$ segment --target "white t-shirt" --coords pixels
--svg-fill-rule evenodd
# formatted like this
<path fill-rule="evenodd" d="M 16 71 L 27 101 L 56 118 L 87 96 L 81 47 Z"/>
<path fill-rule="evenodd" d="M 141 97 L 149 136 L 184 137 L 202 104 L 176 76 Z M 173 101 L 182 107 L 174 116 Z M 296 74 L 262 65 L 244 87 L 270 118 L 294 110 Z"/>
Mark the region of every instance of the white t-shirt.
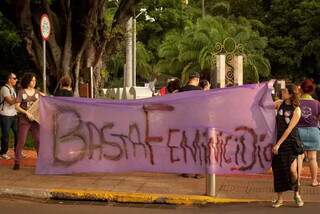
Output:
<path fill-rule="evenodd" d="M 4 97 L 11 96 L 15 98 L 17 96 L 14 88 L 13 88 L 8 85 L 6 85 L 1 88 L 0 96 L 0 114 L 6 116 L 13 116 L 17 115 L 17 112 L 15 108 L 15 104 L 11 105 L 4 100 Z"/>

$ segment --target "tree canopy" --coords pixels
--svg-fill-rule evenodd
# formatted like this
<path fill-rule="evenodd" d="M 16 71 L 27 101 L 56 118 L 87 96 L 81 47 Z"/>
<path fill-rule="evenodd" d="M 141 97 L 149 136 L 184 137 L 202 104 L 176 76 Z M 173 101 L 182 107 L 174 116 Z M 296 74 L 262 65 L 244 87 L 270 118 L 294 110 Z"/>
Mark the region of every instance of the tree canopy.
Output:
<path fill-rule="evenodd" d="M 33 63 L 33 67 L 40 72 L 43 66 L 42 54 L 43 55 L 42 41 L 39 24 L 41 15 L 45 13 L 48 14 L 51 24 L 51 34 L 47 42 L 47 58 L 48 84 L 51 92 L 56 88 L 58 80 L 64 75 L 69 75 L 74 81 L 75 94 L 78 94 L 78 85 L 81 78 L 81 73 L 86 73 L 90 66 L 94 68 L 94 76 L 96 80 L 97 87 L 101 87 L 102 70 L 104 70 L 105 63 L 102 59 L 104 54 L 110 54 L 120 39 L 122 39 L 121 28 L 126 22 L 132 14 L 132 9 L 135 4 L 139 3 L 139 0 L 132 0 L 120 1 L 117 5 L 117 9 L 114 15 L 110 26 L 106 25 L 106 12 L 108 4 L 105 0 L 64 0 L 60 1 L 54 0 L 21 0 L 13 1 L 10 0 L 1 2 L 1 11 L 5 18 L 14 25 L 25 49 L 29 60 Z"/>
<path fill-rule="evenodd" d="M 42 13 L 48 13 L 53 25 L 53 33 L 48 42 L 48 62 L 47 69 L 51 79 L 52 88 L 56 88 L 56 83 L 63 74 L 67 73 L 78 83 L 86 67 L 95 66 L 95 76 L 99 83 L 99 87 L 106 86 L 121 86 L 125 61 L 125 23 L 130 17 L 139 13 L 141 8 L 145 8 L 147 12 L 141 14 L 137 19 L 137 66 L 138 84 L 155 78 L 172 76 L 183 77 L 190 71 L 195 70 L 200 71 L 204 77 L 209 78 L 209 74 L 212 70 L 212 54 L 217 54 L 216 45 L 224 43 L 226 39 L 231 44 L 241 44 L 241 48 L 237 51 L 245 56 L 245 81 L 250 82 L 272 78 L 285 78 L 298 81 L 309 76 L 319 81 L 320 77 L 320 54 L 318 50 L 320 45 L 320 2 L 316 0 L 209 0 L 205 0 L 205 19 L 201 16 L 201 0 L 189 0 L 187 5 L 183 0 L 99 0 L 95 1 L 85 0 L 8 0 L 0 2 L 0 65 L 1 75 L 11 71 L 17 72 L 26 70 L 31 68 L 41 74 L 41 56 L 42 50 L 39 29 L 39 18 Z M 156 21 L 151 23 L 147 17 L 152 17 Z"/>
<path fill-rule="evenodd" d="M 189 23 L 182 32 L 175 31 L 168 33 L 159 50 L 159 56 L 163 58 L 159 63 L 163 70 L 173 75 L 178 75 L 182 72 L 182 78 L 186 81 L 189 71 L 201 71 L 208 78 L 215 67 L 215 55 L 222 54 L 226 54 L 227 58 L 236 55 L 244 55 L 244 74 L 246 82 L 254 82 L 258 80 L 260 76 L 265 77 L 269 76 L 270 70 L 270 66 L 268 60 L 263 56 L 265 47 L 267 46 L 267 40 L 259 35 L 259 33 L 254 31 L 248 20 L 242 18 L 235 21 L 231 21 L 221 17 L 208 17 L 203 19 L 199 19 L 195 24 Z"/>

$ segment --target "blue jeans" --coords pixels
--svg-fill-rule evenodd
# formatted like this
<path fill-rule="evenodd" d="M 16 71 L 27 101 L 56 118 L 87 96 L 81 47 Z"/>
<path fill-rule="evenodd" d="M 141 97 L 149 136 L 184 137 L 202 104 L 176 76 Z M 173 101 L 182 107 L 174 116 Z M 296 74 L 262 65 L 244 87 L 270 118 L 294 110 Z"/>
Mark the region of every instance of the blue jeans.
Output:
<path fill-rule="evenodd" d="M 14 136 L 14 148 L 16 148 L 18 139 L 17 122 L 17 116 L 8 116 L 0 115 L 1 129 L 2 134 L 1 139 L 1 148 L 0 153 L 1 155 L 6 154 L 8 150 L 9 138 L 9 133 L 10 129 L 12 129 Z"/>

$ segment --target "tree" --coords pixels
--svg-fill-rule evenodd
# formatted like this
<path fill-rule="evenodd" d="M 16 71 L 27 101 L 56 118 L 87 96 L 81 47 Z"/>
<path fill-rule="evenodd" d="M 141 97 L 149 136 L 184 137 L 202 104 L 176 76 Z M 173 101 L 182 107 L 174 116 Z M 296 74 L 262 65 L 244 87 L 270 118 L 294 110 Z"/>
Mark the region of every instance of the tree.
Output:
<path fill-rule="evenodd" d="M 165 37 L 166 33 L 172 30 L 182 31 L 187 22 L 191 20 L 195 20 L 201 16 L 201 10 L 181 3 L 183 1 L 171 0 L 144 0 L 135 6 L 136 14 L 138 14 L 141 8 L 145 8 L 149 17 L 155 18 L 155 22 L 150 22 L 144 18 L 146 18 L 145 14 L 140 15 L 137 21 L 137 76 L 138 82 L 146 81 L 150 81 L 157 77 L 158 82 L 163 80 L 166 81 L 167 76 L 160 71 L 156 65 L 159 61 L 159 57 L 157 53 L 160 45 Z M 124 54 L 125 48 L 123 43 L 117 50 L 116 57 L 111 57 L 115 60 L 111 64 L 108 63 L 107 69 L 110 73 L 110 78 L 108 79 L 113 81 L 107 85 L 115 85 L 120 86 L 121 82 L 116 79 L 121 77 L 120 73 L 123 73 L 123 65 L 125 62 Z M 114 70 L 114 63 L 120 65 L 115 67 L 119 70 Z"/>
<path fill-rule="evenodd" d="M 245 17 L 250 20 L 254 19 L 259 21 L 255 28 L 264 36 L 268 38 L 268 44 L 265 56 L 270 60 L 271 66 L 271 75 L 276 78 L 287 78 L 294 81 L 298 81 L 306 77 L 320 78 L 318 72 L 320 68 L 318 54 L 316 53 L 319 34 L 319 2 L 314 0 L 259 0 L 255 1 L 245 0 L 216 0 L 213 4 L 218 2 L 230 5 L 230 13 L 226 16 L 223 11 L 221 15 L 232 19 L 232 17 Z M 211 11 L 209 6 L 207 13 Z"/>
<path fill-rule="evenodd" d="M 1 10 L 4 16 L 17 26 L 30 59 L 38 70 L 42 70 L 42 54 L 43 52 L 39 26 L 40 16 L 44 13 L 48 14 L 52 24 L 52 33 L 48 41 L 47 50 L 47 70 L 51 80 L 49 83 L 51 90 L 57 86 L 51 83 L 59 80 L 61 76 L 67 74 L 74 78 L 74 84 L 75 94 L 78 94 L 78 86 L 82 68 L 93 66 L 94 70 L 94 74 L 99 88 L 101 81 L 100 70 L 106 65 L 102 60 L 104 54 L 111 54 L 115 48 L 117 43 L 122 39 L 123 35 L 119 29 L 128 19 L 131 15 L 133 6 L 139 2 L 139 0 L 122 0 L 119 4 L 111 26 L 107 29 L 105 18 L 105 11 L 107 8 L 107 4 L 105 0 L 59 0 L 17 0 L 15 1 L 1 1 Z"/>
<path fill-rule="evenodd" d="M 297 8 L 300 0 L 274 0 L 271 4 L 270 11 L 266 14 L 266 18 L 264 22 L 267 24 L 266 36 L 269 38 L 269 44 L 266 53 L 267 57 L 270 59 L 272 66 L 272 73 L 275 77 L 280 78 L 286 78 L 295 79 L 296 73 L 297 73 L 302 55 L 301 48 L 299 44 L 299 40 L 297 36 L 297 28 L 299 28 L 299 24 L 296 17 L 293 13 Z"/>
<path fill-rule="evenodd" d="M 199 20 L 195 23 L 189 23 L 182 33 L 175 31 L 168 33 L 159 50 L 159 56 L 163 58 L 159 63 L 161 69 L 170 74 L 176 76 L 180 76 L 186 81 L 189 71 L 201 71 L 207 78 L 214 67 L 215 54 L 226 54 L 228 58 L 234 55 L 244 55 L 244 66 L 245 82 L 259 81 L 259 77 L 269 77 L 270 67 L 269 61 L 264 56 L 264 50 L 267 46 L 267 42 L 266 38 L 261 37 L 258 32 L 254 31 L 249 21 L 243 18 L 238 18 L 236 22 L 220 17 L 207 17 Z"/>
<path fill-rule="evenodd" d="M 300 26 L 298 30 L 299 39 L 299 43 L 301 44 L 302 49 L 302 53 L 303 53 L 300 68 L 301 74 L 307 75 L 307 77 L 312 77 L 319 81 L 320 81 L 320 55 L 319 51 L 320 47 L 320 2 L 311 0 L 303 0 L 299 5 L 298 9 L 294 13 L 298 18 Z"/>
<path fill-rule="evenodd" d="M 26 60 L 24 48 L 22 47 L 22 43 L 14 25 L 4 17 L 0 11 L 0 67 L 0 71 L 1 79 L 5 80 L 5 76 L 11 72 L 17 73 L 21 70 L 29 66 L 28 61 Z M 0 84 L 5 84 L 2 81 Z"/>

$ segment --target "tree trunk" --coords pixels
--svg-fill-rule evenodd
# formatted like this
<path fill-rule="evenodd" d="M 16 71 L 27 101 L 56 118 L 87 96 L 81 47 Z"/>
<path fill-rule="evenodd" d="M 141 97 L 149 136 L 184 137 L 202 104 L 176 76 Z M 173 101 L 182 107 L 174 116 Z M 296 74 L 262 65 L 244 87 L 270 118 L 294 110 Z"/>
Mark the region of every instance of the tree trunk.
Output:
<path fill-rule="evenodd" d="M 79 95 L 79 83 L 81 72 L 91 65 L 94 69 L 95 85 L 95 92 L 97 93 L 102 81 L 100 74 L 100 69 L 105 67 L 105 62 L 102 61 L 104 54 L 111 54 L 124 35 L 118 33 L 114 34 L 114 29 L 121 25 L 125 24 L 131 15 L 133 6 L 141 0 L 122 0 L 116 13 L 112 26 L 109 30 L 110 34 L 106 34 L 107 30 L 104 21 L 106 5 L 106 0 L 59 0 L 50 2 L 45 0 L 40 1 L 24 0 L 7 1 L 7 8 L 13 10 L 2 14 L 10 14 L 6 17 L 13 22 L 21 32 L 22 39 L 25 43 L 26 50 L 31 60 L 40 75 L 43 66 L 42 57 L 43 52 L 40 28 L 40 18 L 42 14 L 47 13 L 51 23 L 51 34 L 47 43 L 47 74 L 51 77 L 47 84 L 51 93 L 57 88 L 56 84 L 62 76 L 67 74 L 73 78 L 73 84 L 75 95 Z M 107 35 L 113 35 L 108 38 Z M 5 9 L 0 8 L 0 11 Z"/>
<path fill-rule="evenodd" d="M 126 26 L 126 67 L 124 77 L 124 87 L 132 87 L 133 85 L 133 63 L 132 65 L 133 60 L 132 37 L 132 23 L 133 19 L 131 18 L 130 18 L 127 23 Z"/>
<path fill-rule="evenodd" d="M 62 72 L 61 70 L 62 75 L 67 75 L 72 76 L 71 69 L 72 49 L 72 12 L 70 6 L 70 0 L 68 0 L 65 5 L 64 10 L 66 22 L 66 32 L 65 43 L 63 49 L 61 64 L 61 66 Z"/>

